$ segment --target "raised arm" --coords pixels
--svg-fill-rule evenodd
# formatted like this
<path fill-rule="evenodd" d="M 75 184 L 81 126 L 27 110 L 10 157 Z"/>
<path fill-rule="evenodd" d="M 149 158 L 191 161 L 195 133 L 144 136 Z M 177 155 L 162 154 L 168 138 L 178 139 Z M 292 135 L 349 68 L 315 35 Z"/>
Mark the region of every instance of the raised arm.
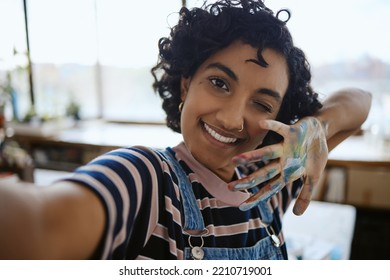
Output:
<path fill-rule="evenodd" d="M 337 91 L 330 95 L 323 103 L 323 107 L 315 117 L 324 125 L 327 140 L 328 150 L 330 151 L 340 143 L 358 130 L 367 118 L 371 105 L 371 95 L 369 92 L 356 88 L 346 88 Z"/>
<path fill-rule="evenodd" d="M 289 125 L 273 120 L 265 120 L 258 123 L 262 128 L 274 131 L 284 137 L 282 142 L 242 154 L 232 160 L 237 164 L 242 165 L 254 161 L 268 159 L 271 163 L 242 179 L 229 183 L 229 188 L 233 190 L 249 189 L 261 183 L 269 181 L 264 187 L 240 206 L 244 210 L 255 206 L 260 201 L 266 200 L 290 183 L 302 177 L 304 178 L 304 184 L 295 204 L 293 211 L 298 215 L 303 214 L 310 202 L 313 190 L 318 183 L 325 168 L 328 157 L 328 152 L 349 136 L 359 129 L 368 116 L 371 104 L 371 93 L 355 88 L 349 88 L 340 90 L 330 95 L 323 103 L 323 108 L 314 116 L 304 117 L 294 124 Z"/>
<path fill-rule="evenodd" d="M 20 183 L 4 186 L 0 182 L 0 259 L 84 259 L 91 258 L 97 247 L 103 233 L 105 220 L 104 208 L 98 197 L 90 190 L 74 183 L 66 182 L 61 182 L 48 187 L 37 187 L 31 184 Z"/>

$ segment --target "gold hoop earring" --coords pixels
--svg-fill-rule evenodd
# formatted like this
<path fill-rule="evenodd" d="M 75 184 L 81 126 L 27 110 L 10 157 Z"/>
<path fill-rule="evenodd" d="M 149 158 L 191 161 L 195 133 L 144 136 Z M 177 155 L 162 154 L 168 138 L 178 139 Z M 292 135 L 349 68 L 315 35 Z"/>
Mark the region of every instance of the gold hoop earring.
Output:
<path fill-rule="evenodd" d="M 242 132 L 244 128 L 244 122 L 242 122 L 242 125 L 240 130 L 238 130 L 238 132 Z"/>
<path fill-rule="evenodd" d="M 184 102 L 181 102 L 178 107 L 179 112 L 182 112 L 182 107 L 183 109 Z"/>

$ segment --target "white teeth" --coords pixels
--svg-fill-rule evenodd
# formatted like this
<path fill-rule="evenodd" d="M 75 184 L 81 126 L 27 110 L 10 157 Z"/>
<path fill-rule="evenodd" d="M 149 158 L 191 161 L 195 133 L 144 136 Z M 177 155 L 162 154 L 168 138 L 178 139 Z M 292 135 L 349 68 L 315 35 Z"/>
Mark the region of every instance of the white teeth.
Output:
<path fill-rule="evenodd" d="M 219 134 L 215 131 L 210 128 L 205 122 L 204 125 L 204 126 L 206 130 L 212 137 L 221 142 L 226 143 L 233 143 L 238 140 L 236 139 L 238 138 L 232 138 L 223 136 Z"/>

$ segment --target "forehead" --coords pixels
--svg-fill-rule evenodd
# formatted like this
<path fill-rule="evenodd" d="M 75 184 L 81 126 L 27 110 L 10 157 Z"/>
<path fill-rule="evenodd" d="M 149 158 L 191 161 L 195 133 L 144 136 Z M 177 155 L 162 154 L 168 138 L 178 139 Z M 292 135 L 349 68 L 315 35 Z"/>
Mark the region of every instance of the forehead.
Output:
<path fill-rule="evenodd" d="M 240 41 L 236 41 L 227 47 L 210 56 L 199 68 L 197 72 L 202 72 L 207 70 L 209 65 L 215 63 L 219 63 L 227 67 L 234 72 L 240 82 L 248 85 L 269 87 L 273 90 L 278 91 L 283 97 L 287 89 L 289 79 L 287 62 L 284 56 L 272 49 L 267 48 L 262 51 L 262 56 L 269 66 L 265 67 L 258 64 L 257 49 Z"/>

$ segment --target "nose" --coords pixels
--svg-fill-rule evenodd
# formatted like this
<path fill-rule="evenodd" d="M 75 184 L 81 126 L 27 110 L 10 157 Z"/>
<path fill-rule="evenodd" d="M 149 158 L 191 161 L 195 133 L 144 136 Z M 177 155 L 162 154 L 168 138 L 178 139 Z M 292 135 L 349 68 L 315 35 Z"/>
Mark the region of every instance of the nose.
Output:
<path fill-rule="evenodd" d="M 242 131 L 244 125 L 244 121 L 245 105 L 243 102 L 239 102 L 236 100 L 232 100 L 232 101 L 224 103 L 218 111 L 216 115 L 217 120 L 224 129 L 231 131 Z"/>

